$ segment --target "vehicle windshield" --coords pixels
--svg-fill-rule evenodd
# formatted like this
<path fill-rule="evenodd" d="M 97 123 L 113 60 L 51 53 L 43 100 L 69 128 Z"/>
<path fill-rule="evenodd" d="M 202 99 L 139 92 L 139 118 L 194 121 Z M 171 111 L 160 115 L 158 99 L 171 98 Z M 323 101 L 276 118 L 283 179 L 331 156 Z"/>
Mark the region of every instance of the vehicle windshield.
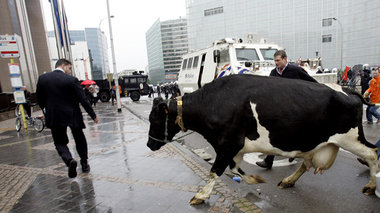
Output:
<path fill-rule="evenodd" d="M 263 54 L 264 60 L 274 60 L 274 53 L 278 50 L 276 49 L 260 49 L 262 56 Z"/>
<path fill-rule="evenodd" d="M 236 52 L 237 60 L 240 61 L 244 61 L 259 60 L 259 58 L 255 49 L 240 48 L 236 48 Z"/>

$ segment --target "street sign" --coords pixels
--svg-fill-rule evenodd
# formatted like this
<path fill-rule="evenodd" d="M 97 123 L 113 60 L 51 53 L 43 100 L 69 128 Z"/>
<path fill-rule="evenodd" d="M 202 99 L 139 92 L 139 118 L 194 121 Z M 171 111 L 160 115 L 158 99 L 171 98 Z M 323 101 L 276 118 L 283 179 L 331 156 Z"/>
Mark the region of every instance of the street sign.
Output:
<path fill-rule="evenodd" d="M 24 91 L 22 90 L 17 90 L 13 92 L 15 103 L 18 104 L 26 103 L 25 94 L 24 96 Z"/>
<path fill-rule="evenodd" d="M 23 85 L 20 72 L 20 68 L 18 63 L 9 63 L 8 66 L 9 66 L 10 76 L 9 74 L 10 78 L 12 87 L 18 89 L 16 88 L 21 88 Z"/>
<path fill-rule="evenodd" d="M 19 51 L 16 39 L 17 38 L 13 35 L 0 35 L 0 56 L 3 58 L 17 58 L 21 55 L 19 55 Z"/>

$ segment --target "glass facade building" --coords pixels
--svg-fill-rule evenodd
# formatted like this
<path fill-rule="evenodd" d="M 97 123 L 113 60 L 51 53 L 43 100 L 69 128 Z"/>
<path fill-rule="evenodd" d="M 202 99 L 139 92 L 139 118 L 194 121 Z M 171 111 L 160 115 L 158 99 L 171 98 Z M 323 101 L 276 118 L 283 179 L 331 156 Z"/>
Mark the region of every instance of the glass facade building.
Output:
<path fill-rule="evenodd" d="M 187 23 L 186 19 L 179 19 L 164 21 L 162 22 L 158 19 L 146 33 L 146 39 L 148 59 L 149 69 L 149 78 L 152 83 L 155 84 L 163 82 L 169 82 L 177 80 L 177 76 L 181 66 L 182 59 L 182 55 L 188 52 Z"/>
<path fill-rule="evenodd" d="M 275 43 L 285 48 L 289 59 L 297 60 L 301 58 L 314 58 L 321 55 L 323 66 L 327 68 L 350 66 L 357 64 L 380 64 L 380 12 L 380 1 L 350 0 L 346 1 L 332 0 L 293 0 L 289 1 L 271 0 L 262 1 L 258 0 L 186 0 L 188 25 L 189 45 L 190 50 L 196 50 L 211 46 L 213 41 L 228 37 L 247 39 L 247 34 L 255 34 L 269 42 Z"/>
<path fill-rule="evenodd" d="M 89 51 L 91 60 L 92 58 L 91 64 L 92 76 L 93 80 L 100 80 L 106 78 L 106 74 L 110 72 L 108 57 L 108 50 L 107 39 L 104 33 L 98 28 L 85 28 L 85 30 L 69 30 L 70 39 L 72 43 L 78 42 L 87 41 Z M 54 31 L 50 31 L 47 33 L 48 37 L 55 37 Z"/>
<path fill-rule="evenodd" d="M 110 72 L 108 60 L 108 49 L 106 39 L 106 37 L 102 31 L 98 28 L 85 28 L 86 39 L 90 53 L 90 57 L 92 58 L 91 64 L 92 70 L 92 76 L 94 80 L 99 80 L 104 79 L 106 78 L 106 74 Z"/>

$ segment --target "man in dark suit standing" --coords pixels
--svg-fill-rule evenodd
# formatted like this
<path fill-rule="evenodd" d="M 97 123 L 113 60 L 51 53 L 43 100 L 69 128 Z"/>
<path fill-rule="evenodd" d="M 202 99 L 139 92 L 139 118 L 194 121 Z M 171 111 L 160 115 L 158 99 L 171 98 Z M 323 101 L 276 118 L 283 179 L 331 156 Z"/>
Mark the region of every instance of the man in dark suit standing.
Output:
<path fill-rule="evenodd" d="M 304 80 L 316 83 L 318 83 L 315 79 L 308 74 L 303 68 L 288 63 L 287 60 L 287 56 L 285 51 L 283 50 L 279 50 L 275 52 L 274 57 L 275 65 L 276 63 L 276 68 L 271 71 L 270 76 L 287 78 Z M 256 162 L 257 165 L 264 168 L 271 169 L 273 164 L 274 159 L 274 155 L 269 155 L 262 161 Z M 293 162 L 294 158 L 289 158 L 289 162 Z"/>
<path fill-rule="evenodd" d="M 88 156 L 87 144 L 83 129 L 85 126 L 79 104 L 80 103 L 96 124 L 98 123 L 98 119 L 83 91 L 78 79 L 70 75 L 72 66 L 71 62 L 65 59 L 59 59 L 56 64 L 54 71 L 41 75 L 38 80 L 36 93 L 39 106 L 45 111 L 46 126 L 51 129 L 52 135 L 56 149 L 63 160 L 68 167 L 68 175 L 71 179 L 77 176 L 76 167 L 77 169 L 77 161 L 74 160 L 67 145 L 69 142 L 67 134 L 67 127 L 69 126 L 73 135 L 76 144 L 76 148 L 81 160 L 80 160 L 83 172 L 90 172 L 90 167 L 87 162 Z"/>

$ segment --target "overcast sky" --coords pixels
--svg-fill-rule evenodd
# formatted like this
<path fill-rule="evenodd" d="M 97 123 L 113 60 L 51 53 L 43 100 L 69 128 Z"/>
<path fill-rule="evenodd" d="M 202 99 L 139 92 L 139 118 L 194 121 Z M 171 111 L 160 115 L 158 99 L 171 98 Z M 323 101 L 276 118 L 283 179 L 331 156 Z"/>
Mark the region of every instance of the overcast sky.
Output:
<path fill-rule="evenodd" d="M 112 28 L 114 41 L 116 60 L 116 64 L 118 72 L 124 69 L 133 69 L 144 70 L 148 63 L 147 59 L 145 33 L 159 17 L 161 21 L 173 19 L 186 16 L 186 9 L 185 0 L 109 0 L 110 8 L 110 13 L 115 16 L 112 20 Z M 63 0 L 68 20 L 69 30 L 83 30 L 87 27 L 92 28 L 98 28 L 101 21 L 101 27 L 106 34 L 109 40 L 108 21 L 107 19 L 100 21 L 107 16 L 107 4 L 106 0 Z M 46 27 L 48 31 L 53 30 L 52 13 L 51 15 L 50 4 L 48 0 L 42 0 L 44 12 Z M 113 72 L 111 53 L 111 45 L 108 40 L 110 63 L 110 68 Z"/>

